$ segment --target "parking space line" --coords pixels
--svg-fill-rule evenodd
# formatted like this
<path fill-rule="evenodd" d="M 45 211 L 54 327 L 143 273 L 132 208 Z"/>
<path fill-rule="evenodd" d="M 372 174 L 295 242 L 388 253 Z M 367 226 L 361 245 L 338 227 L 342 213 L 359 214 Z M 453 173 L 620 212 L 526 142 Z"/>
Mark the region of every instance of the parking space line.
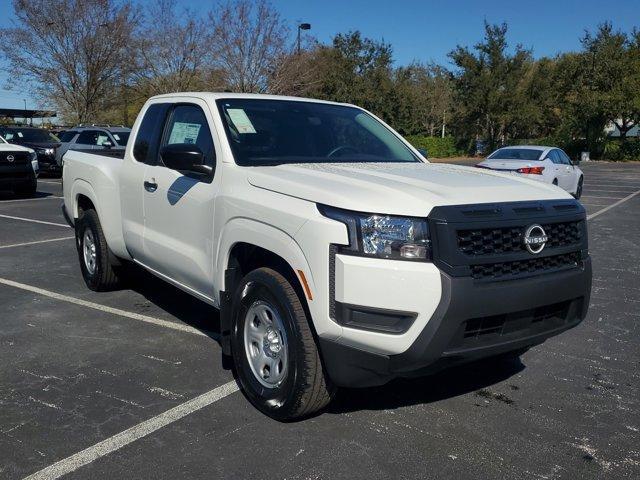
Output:
<path fill-rule="evenodd" d="M 35 198 L 19 199 L 4 200 L 0 200 L 0 205 L 7 203 L 25 202 L 32 201 L 38 201 L 56 199 L 61 199 L 65 197 L 51 195 L 51 196 Z"/>
<path fill-rule="evenodd" d="M 601 199 L 607 199 L 618 200 L 623 198 L 625 197 L 613 197 L 607 196 L 589 195 L 583 194 L 582 198 Z"/>
<path fill-rule="evenodd" d="M 590 220 L 598 216 L 619 205 L 623 203 L 640 194 L 640 190 L 637 191 L 606 207 L 592 214 L 587 216 L 587 220 Z"/>
<path fill-rule="evenodd" d="M 25 246 L 52 242 L 61 241 L 76 238 L 73 236 L 65 236 L 67 237 L 62 237 L 44 240 L 34 241 L 15 244 L 6 245 L 2 246 L 0 244 L 0 249 L 5 249 L 9 248 Z"/>
<path fill-rule="evenodd" d="M 231 381 L 203 394 L 119 433 L 66 458 L 27 477 L 23 480 L 53 480 L 75 471 L 83 466 L 124 447 L 160 429 L 210 405 L 238 391 L 238 387 L 235 381 Z"/>
<path fill-rule="evenodd" d="M 118 316 L 124 317 L 187 333 L 208 337 L 217 338 L 213 332 L 205 333 L 193 327 L 180 323 L 172 322 L 141 314 L 131 312 L 112 307 L 107 306 L 65 295 L 54 292 L 30 285 L 25 284 L 0 277 L 0 284 L 28 291 L 54 299 L 78 305 Z"/>
<path fill-rule="evenodd" d="M 15 220 L 17 220 L 29 222 L 50 225 L 71 228 L 68 224 L 64 224 L 44 221 L 40 220 L 32 219 L 21 217 L 12 216 L 8 215 L 0 214 L 0 217 Z"/>

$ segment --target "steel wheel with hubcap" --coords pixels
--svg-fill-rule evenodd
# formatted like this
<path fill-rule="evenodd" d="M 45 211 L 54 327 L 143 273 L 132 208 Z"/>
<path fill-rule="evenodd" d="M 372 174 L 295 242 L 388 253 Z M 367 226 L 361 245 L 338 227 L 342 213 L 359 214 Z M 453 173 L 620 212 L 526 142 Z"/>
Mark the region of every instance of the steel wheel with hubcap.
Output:
<path fill-rule="evenodd" d="M 273 388 L 279 385 L 285 377 L 287 368 L 287 350 L 286 335 L 281 318 L 271 305 L 259 300 L 253 303 L 247 312 L 244 324 L 244 333 L 245 353 L 252 371 L 258 381 L 267 388 Z"/>
<path fill-rule="evenodd" d="M 116 258 L 110 252 L 96 211 L 91 209 L 82 212 L 75 222 L 76 236 L 76 243 L 82 274 L 86 284 L 91 289 L 97 291 L 111 290 L 118 287 L 119 281 L 115 269 L 119 264 Z"/>
<path fill-rule="evenodd" d="M 234 290 L 232 309 L 231 349 L 235 376 L 244 394 L 251 403 L 264 413 L 280 421 L 289 421 L 309 416 L 320 410 L 330 402 L 334 390 L 325 374 L 303 299 L 284 275 L 270 268 L 264 267 L 249 272 L 239 283 Z"/>
<path fill-rule="evenodd" d="M 82 245 L 83 254 L 85 266 L 87 270 L 91 275 L 95 274 L 96 266 L 96 250 L 95 241 L 92 233 L 90 229 L 86 229 L 83 236 Z"/>

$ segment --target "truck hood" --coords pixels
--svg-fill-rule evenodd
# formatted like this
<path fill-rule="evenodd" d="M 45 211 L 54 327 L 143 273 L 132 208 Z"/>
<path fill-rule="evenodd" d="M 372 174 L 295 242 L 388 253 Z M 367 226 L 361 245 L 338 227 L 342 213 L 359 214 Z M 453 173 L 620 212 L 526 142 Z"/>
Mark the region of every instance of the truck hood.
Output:
<path fill-rule="evenodd" d="M 417 163 L 337 163 L 333 164 L 298 164 L 258 167 L 250 167 L 247 180 L 253 186 L 314 202 L 351 210 L 413 216 L 426 216 L 434 206 L 559 199 L 573 198 L 557 187 L 518 177 L 483 169 L 445 164 Z"/>
<path fill-rule="evenodd" d="M 32 148 L 25 147 L 18 145 L 14 144 L 10 144 L 0 143 L 0 152 L 33 152 Z"/>

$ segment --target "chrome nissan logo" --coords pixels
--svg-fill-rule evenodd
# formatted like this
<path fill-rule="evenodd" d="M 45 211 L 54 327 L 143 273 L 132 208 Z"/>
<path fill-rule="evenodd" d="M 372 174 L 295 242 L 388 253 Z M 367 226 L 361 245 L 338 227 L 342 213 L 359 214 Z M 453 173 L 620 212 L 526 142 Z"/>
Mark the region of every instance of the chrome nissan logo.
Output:
<path fill-rule="evenodd" d="M 524 237 L 523 241 L 526 248 L 529 252 L 533 254 L 537 254 L 541 252 L 544 248 L 548 240 L 548 236 L 542 227 L 538 224 L 533 224 L 527 228 Z"/>
<path fill-rule="evenodd" d="M 14 162 L 15 158 L 13 155 L 9 155 L 6 157 L 8 162 Z"/>

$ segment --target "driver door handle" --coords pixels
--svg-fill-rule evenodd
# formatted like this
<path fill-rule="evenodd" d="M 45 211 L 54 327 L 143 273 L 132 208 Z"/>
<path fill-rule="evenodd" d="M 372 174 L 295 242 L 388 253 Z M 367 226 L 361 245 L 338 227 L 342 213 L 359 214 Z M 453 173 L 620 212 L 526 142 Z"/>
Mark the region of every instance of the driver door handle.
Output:
<path fill-rule="evenodd" d="M 152 179 L 152 181 L 144 181 L 144 186 L 145 190 L 151 193 L 155 192 L 157 190 L 158 186 L 158 185 L 155 181 L 155 179 Z"/>

